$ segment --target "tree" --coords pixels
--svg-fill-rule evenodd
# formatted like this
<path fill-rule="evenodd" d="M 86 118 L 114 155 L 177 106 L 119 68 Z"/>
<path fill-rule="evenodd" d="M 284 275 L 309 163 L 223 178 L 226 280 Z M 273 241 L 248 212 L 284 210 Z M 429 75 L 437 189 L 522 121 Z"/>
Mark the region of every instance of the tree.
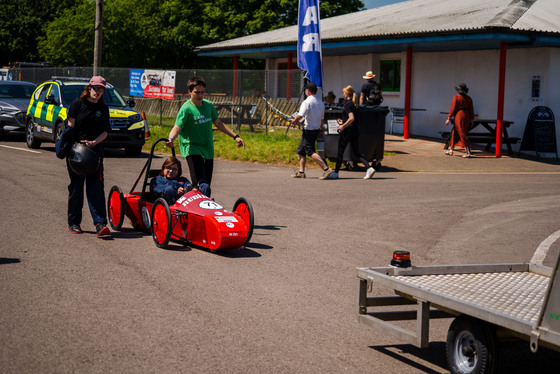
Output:
<path fill-rule="evenodd" d="M 3 0 L 0 15 L 0 65 L 6 65 L 11 62 L 21 61 L 32 62 L 37 62 L 41 60 L 40 56 L 37 49 L 37 38 L 43 34 L 42 29 L 44 25 L 57 18 L 61 11 L 74 4 L 74 0 Z"/>
<path fill-rule="evenodd" d="M 205 44 L 253 34 L 289 26 L 297 24 L 298 16 L 298 0 L 248 0 L 242 1 L 216 0 L 205 2 L 204 13 L 205 31 Z M 325 0 L 320 2 L 320 15 L 322 19 L 357 11 L 363 8 L 363 2 L 359 0 Z"/>
<path fill-rule="evenodd" d="M 75 6 L 75 7 L 64 10 L 59 17 L 50 22 L 44 29 L 45 35 L 38 38 L 38 49 L 41 56 L 47 61 L 52 64 L 61 66 L 68 65 L 91 66 L 93 62 L 94 38 L 95 8 L 95 1 L 85 0 Z"/>
<path fill-rule="evenodd" d="M 222 59 L 197 57 L 193 50 L 198 46 L 297 24 L 298 0 L 245 0 L 241 1 L 219 0 L 202 0 L 198 1 L 182 0 L 157 1 L 153 0 L 110 0 L 104 4 L 104 29 L 102 66 L 121 67 L 168 68 L 208 68 L 224 66 L 230 67 L 232 62 Z M 93 61 L 93 48 L 95 9 L 95 0 L 82 0 L 61 12 L 60 16 L 48 23 L 44 29 L 44 35 L 39 38 L 38 48 L 41 57 L 48 61 L 57 65 L 70 65 L 74 64 L 91 66 Z M 359 0 L 326 0 L 320 2 L 321 19 L 356 11 L 363 8 L 363 2 Z M 250 67 L 252 62 L 243 62 Z"/>

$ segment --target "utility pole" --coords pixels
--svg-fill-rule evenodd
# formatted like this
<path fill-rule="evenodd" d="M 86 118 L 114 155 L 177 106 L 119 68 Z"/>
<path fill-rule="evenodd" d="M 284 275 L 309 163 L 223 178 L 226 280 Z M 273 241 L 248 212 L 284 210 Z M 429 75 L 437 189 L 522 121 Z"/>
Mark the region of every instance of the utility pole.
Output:
<path fill-rule="evenodd" d="M 96 8 L 95 31 L 94 53 L 93 70 L 93 75 L 99 75 L 99 67 L 101 63 L 102 53 L 102 45 L 103 23 L 103 0 L 96 0 Z"/>

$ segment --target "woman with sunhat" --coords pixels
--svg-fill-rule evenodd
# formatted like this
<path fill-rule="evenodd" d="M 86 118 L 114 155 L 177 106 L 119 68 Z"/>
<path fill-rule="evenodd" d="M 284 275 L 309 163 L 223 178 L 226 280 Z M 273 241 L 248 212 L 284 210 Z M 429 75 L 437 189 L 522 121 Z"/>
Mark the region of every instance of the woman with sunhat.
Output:
<path fill-rule="evenodd" d="M 452 156 L 456 146 L 465 148 L 465 154 L 461 157 L 466 158 L 471 157 L 471 151 L 467 136 L 471 123 L 474 118 L 473 100 L 467 94 L 469 90 L 465 83 L 461 83 L 455 87 L 457 94 L 453 97 L 450 110 L 445 124 L 448 125 L 450 123 L 452 118 L 454 118 L 454 128 L 451 134 L 449 145 L 449 150 L 444 154 Z"/>

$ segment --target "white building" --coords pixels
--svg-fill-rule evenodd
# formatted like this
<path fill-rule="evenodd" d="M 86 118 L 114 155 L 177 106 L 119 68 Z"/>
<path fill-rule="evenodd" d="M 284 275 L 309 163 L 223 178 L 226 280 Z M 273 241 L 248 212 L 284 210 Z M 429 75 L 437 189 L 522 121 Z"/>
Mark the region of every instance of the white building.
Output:
<path fill-rule="evenodd" d="M 503 119 L 515 122 L 509 129 L 509 136 L 522 137 L 529 112 L 536 106 L 548 106 L 556 115 L 560 114 L 560 8 L 558 0 L 411 0 L 400 3 L 321 20 L 321 33 L 324 79 L 323 92 L 334 91 L 340 98 L 343 87 L 350 84 L 358 91 L 364 82 L 362 76 L 367 71 L 372 70 L 384 87 L 384 105 L 403 108 L 408 94 L 411 109 L 408 120 L 410 134 L 435 137 L 443 130 L 447 112 L 457 84 L 464 81 L 470 88 L 469 95 L 473 98 L 476 114 L 481 118 L 499 118 L 498 105 L 503 99 Z M 199 55 L 266 59 L 267 70 L 275 70 L 285 66 L 289 58 L 293 61 L 292 66 L 297 70 L 297 25 L 285 28 L 202 46 L 197 49 Z M 504 94 L 501 100 L 499 93 L 499 77 L 501 63 L 504 74 Z M 407 77 L 407 62 L 411 72 Z M 411 90 L 406 90 L 407 79 Z"/>

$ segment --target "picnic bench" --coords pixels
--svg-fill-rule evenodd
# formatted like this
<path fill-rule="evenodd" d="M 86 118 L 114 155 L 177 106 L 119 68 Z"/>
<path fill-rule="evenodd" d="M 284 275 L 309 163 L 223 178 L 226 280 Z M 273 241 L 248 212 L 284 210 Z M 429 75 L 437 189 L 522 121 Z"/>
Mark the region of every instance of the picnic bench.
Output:
<path fill-rule="evenodd" d="M 257 104 L 245 104 L 223 103 L 214 103 L 215 107 L 218 112 L 223 109 L 227 110 L 230 114 L 232 115 L 228 117 L 222 116 L 218 119 L 225 123 L 232 122 L 236 125 L 237 131 L 240 131 L 242 124 L 248 124 L 250 127 L 250 131 L 254 131 L 253 125 L 260 123 L 260 118 L 254 118 L 256 108 Z"/>
<path fill-rule="evenodd" d="M 474 119 L 471 123 L 467 136 L 470 143 L 481 143 L 486 144 L 484 151 L 489 152 L 491 145 L 496 143 L 496 131 L 497 119 Z M 502 144 L 506 144 L 510 156 L 514 155 L 511 145 L 516 144 L 521 140 L 517 137 L 510 137 L 508 134 L 507 128 L 511 126 L 514 122 L 504 120 L 502 130 Z M 442 138 L 447 139 L 444 148 L 446 151 L 449 147 L 449 143 L 451 138 L 451 132 L 440 132 Z M 472 132 L 477 126 L 481 126 L 487 131 Z"/>

